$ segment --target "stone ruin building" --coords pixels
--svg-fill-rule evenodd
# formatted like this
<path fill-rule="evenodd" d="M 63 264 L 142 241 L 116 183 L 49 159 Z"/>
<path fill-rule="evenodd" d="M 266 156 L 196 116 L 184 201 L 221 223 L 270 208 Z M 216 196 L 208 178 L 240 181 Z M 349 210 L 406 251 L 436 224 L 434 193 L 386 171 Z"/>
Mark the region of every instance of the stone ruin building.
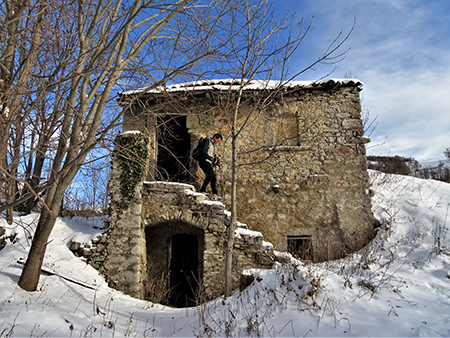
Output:
<path fill-rule="evenodd" d="M 176 306 L 190 306 L 194 297 L 208 299 L 223 293 L 225 246 L 229 221 L 229 207 L 231 192 L 231 120 L 236 106 L 239 83 L 228 80 L 214 80 L 120 93 L 119 103 L 124 107 L 123 131 L 117 138 L 109 190 L 111 201 L 108 233 L 105 246 L 107 255 L 100 268 L 111 286 L 135 297 L 154 301 L 157 293 L 173 290 L 168 304 Z M 238 173 L 237 178 L 237 218 L 240 223 L 236 231 L 235 252 L 233 256 L 233 286 L 238 287 L 240 273 L 247 268 L 270 268 L 274 260 L 274 251 L 286 251 L 301 259 L 316 262 L 336 259 L 361 248 L 373 238 L 375 222 L 371 210 L 365 146 L 370 140 L 364 136 L 359 93 L 363 84 L 357 80 L 332 80 L 312 82 L 293 82 L 285 83 L 252 81 L 245 85 L 237 117 L 237 126 L 245 125 L 236 140 Z M 197 192 L 203 180 L 203 173 L 190 155 L 201 137 L 211 137 L 217 131 L 225 137 L 216 150 L 220 155 L 222 166 L 217 172 L 222 203 L 209 201 L 205 196 Z"/>

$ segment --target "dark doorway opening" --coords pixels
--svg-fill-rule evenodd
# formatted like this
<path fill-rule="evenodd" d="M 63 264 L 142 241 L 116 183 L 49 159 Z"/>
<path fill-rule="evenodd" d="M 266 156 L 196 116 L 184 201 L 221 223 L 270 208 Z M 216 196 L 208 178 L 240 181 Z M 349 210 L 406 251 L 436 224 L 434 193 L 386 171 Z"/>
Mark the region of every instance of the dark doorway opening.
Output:
<path fill-rule="evenodd" d="M 297 258 L 304 260 L 312 260 L 313 256 L 312 251 L 312 247 L 311 236 L 287 236 L 287 251 Z"/>
<path fill-rule="evenodd" d="M 168 238 L 169 268 L 169 279 L 170 301 L 170 305 L 178 307 L 177 308 L 195 306 L 196 304 L 196 299 L 199 281 L 198 264 L 198 240 L 195 236 L 187 234 L 178 234 Z"/>
<path fill-rule="evenodd" d="M 205 236 L 203 229 L 195 227 L 188 223 L 177 220 L 172 220 L 145 227 L 145 238 L 147 254 L 147 262 L 146 266 L 147 276 L 143 286 L 146 300 L 153 302 L 171 306 L 183 307 L 195 305 L 195 299 L 203 279 L 204 240 Z"/>
<path fill-rule="evenodd" d="M 158 116 L 157 123 L 157 136 L 158 144 L 157 167 L 157 179 L 159 180 L 175 182 L 189 182 L 189 173 L 190 135 L 186 126 L 186 116 L 161 115 L 163 116 Z"/>

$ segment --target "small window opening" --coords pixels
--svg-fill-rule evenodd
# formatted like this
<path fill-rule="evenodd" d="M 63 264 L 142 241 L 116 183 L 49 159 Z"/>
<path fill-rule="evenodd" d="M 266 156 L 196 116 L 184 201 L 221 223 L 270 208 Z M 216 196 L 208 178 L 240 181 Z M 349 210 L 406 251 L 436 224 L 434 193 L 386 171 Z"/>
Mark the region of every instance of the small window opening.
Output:
<path fill-rule="evenodd" d="M 287 236 L 287 251 L 297 258 L 304 260 L 312 260 L 312 245 L 311 236 Z"/>
<path fill-rule="evenodd" d="M 299 146 L 299 140 L 298 119 L 295 114 L 286 114 L 281 117 L 277 119 L 276 128 L 276 139 L 277 145 L 284 146 Z"/>

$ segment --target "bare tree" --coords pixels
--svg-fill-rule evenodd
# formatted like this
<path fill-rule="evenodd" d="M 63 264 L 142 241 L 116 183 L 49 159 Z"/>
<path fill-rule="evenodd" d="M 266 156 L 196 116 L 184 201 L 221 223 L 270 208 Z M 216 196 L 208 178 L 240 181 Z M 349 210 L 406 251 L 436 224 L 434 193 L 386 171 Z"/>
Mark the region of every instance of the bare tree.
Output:
<path fill-rule="evenodd" d="M 108 152 L 105 153 L 105 149 L 99 149 L 90 154 L 81 168 L 78 174 L 66 190 L 61 210 L 61 216 L 95 216 L 106 215 L 109 201 L 107 191 L 107 184 L 109 180 L 110 168 L 109 164 L 111 160 Z"/>
<path fill-rule="evenodd" d="M 2 58 L 1 71 L 2 80 L 0 96 L 2 113 L 0 137 L 0 164 L 5 180 L 11 180 L 8 184 L 8 200 L 2 207 L 12 216 L 12 207 L 39 197 L 45 203 L 19 283 L 22 288 L 29 291 L 36 290 L 47 243 L 55 223 L 66 190 L 92 150 L 107 138 L 109 133 L 120 123 L 121 114 L 109 105 L 116 91 L 134 81 L 144 81 L 151 86 L 158 86 L 184 73 L 193 71 L 205 59 L 218 55 L 225 42 L 216 35 L 222 19 L 229 7 L 228 1 L 203 3 L 189 0 L 166 1 L 135 0 L 130 3 L 108 0 L 70 0 L 58 1 L 25 0 L 4 2 L 0 37 L 5 44 L 1 51 Z M 15 192 L 20 183 L 26 186 L 21 197 Z M 20 173 L 17 168 L 26 163 L 26 170 Z"/>
<path fill-rule="evenodd" d="M 31 1 L 12 1 L 6 0 L 2 6 L 3 14 L 1 18 L 3 22 L 0 29 L 0 41 L 2 42 L 0 72 L 0 153 L 1 183 L 2 192 L 6 192 L 7 216 L 7 222 L 12 223 L 12 205 L 17 195 L 17 186 L 15 180 L 17 176 L 20 156 L 20 149 L 26 132 L 27 122 L 30 112 L 31 101 L 26 99 L 27 94 L 33 91 L 33 87 L 37 85 L 39 81 L 29 81 L 39 50 L 43 27 L 43 21 L 45 14 L 45 6 L 42 2 L 31 3 Z"/>
<path fill-rule="evenodd" d="M 347 35 L 339 34 L 322 56 L 311 64 L 307 65 L 300 71 L 289 75 L 289 63 L 290 57 L 299 46 L 307 34 L 312 22 L 304 26 L 303 21 L 295 28 L 294 18 L 287 18 L 277 19 L 273 12 L 274 8 L 267 2 L 263 1 L 256 4 L 248 2 L 241 12 L 235 14 L 242 17 L 242 34 L 234 40 L 231 52 L 236 63 L 228 67 L 228 77 L 233 80 L 226 99 L 227 103 L 223 103 L 231 131 L 231 183 L 231 222 L 229 229 L 226 251 L 225 274 L 225 296 L 229 297 L 232 293 L 232 261 L 234 241 L 237 219 L 237 196 L 236 189 L 238 166 L 237 140 L 242 132 L 252 124 L 273 102 L 277 101 L 281 93 L 286 90 L 286 85 L 297 76 L 320 63 L 337 63 L 347 51 L 339 52 L 342 46 L 352 32 L 353 27 Z M 260 86 L 256 93 L 248 94 L 248 85 L 254 80 L 259 80 Z M 284 31 L 289 31 L 287 41 L 281 41 L 279 34 Z M 260 147 L 248 150 L 247 152 L 262 151 Z M 273 144 L 263 150 L 275 149 L 277 144 Z M 270 156 L 274 155 L 274 151 L 266 153 Z M 247 106 L 247 110 L 242 110 L 242 106 Z M 275 82 L 270 81 L 275 78 Z"/>

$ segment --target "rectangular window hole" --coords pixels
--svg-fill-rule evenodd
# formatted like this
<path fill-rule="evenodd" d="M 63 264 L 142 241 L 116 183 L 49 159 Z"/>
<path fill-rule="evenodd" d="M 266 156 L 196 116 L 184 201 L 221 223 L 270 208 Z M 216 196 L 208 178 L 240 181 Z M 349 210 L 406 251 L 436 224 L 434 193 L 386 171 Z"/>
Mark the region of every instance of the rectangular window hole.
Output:
<path fill-rule="evenodd" d="M 312 260 L 312 243 L 311 236 L 302 236 L 298 235 L 294 236 L 289 236 L 288 234 L 287 239 L 287 251 L 293 255 L 296 258 L 303 260 Z"/>

